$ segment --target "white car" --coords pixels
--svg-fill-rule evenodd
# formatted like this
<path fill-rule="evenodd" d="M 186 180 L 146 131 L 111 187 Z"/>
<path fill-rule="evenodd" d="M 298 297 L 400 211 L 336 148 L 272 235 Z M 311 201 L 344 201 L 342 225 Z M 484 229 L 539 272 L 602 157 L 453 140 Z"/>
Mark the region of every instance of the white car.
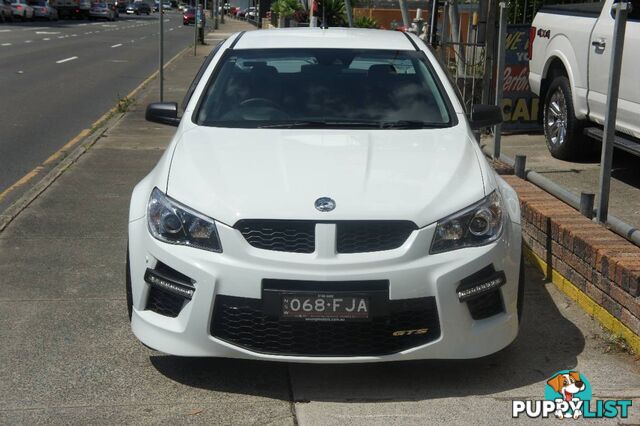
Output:
<path fill-rule="evenodd" d="M 130 206 L 127 269 L 127 297 L 133 332 L 147 346 L 173 355 L 227 357 L 293 362 L 364 362 L 438 358 L 472 358 L 491 354 L 512 343 L 518 332 L 522 301 L 521 225 L 517 194 L 489 167 L 470 129 L 499 123 L 502 115 L 497 107 L 477 106 L 470 123 L 437 59 L 416 36 L 399 32 L 340 28 L 299 28 L 237 33 L 218 46 L 204 63 L 187 94 L 181 119 L 175 102 L 148 105 L 147 120 L 178 126 L 177 132 L 156 167 L 134 189 Z"/>
<path fill-rule="evenodd" d="M 34 8 L 29 5 L 26 0 L 13 0 L 11 4 L 12 14 L 12 19 L 30 20 L 34 20 Z"/>

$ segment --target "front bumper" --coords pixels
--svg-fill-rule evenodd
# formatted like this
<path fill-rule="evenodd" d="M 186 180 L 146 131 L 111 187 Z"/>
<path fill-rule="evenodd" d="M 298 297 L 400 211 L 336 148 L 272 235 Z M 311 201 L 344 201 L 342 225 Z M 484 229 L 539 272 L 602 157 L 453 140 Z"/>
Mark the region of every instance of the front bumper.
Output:
<path fill-rule="evenodd" d="M 392 361 L 437 358 L 463 359 L 481 357 L 498 351 L 512 342 L 518 333 L 517 300 L 521 245 L 520 225 L 509 222 L 500 240 L 484 247 L 469 248 L 436 255 L 427 255 L 436 225 L 414 231 L 402 247 L 383 252 L 342 255 L 284 253 L 258 249 L 249 245 L 237 230 L 218 223 L 218 230 L 224 250 L 221 254 L 159 242 L 148 234 L 145 217 L 129 223 L 129 242 L 133 301 L 132 330 L 143 343 L 162 352 L 183 356 L 208 356 L 294 362 L 312 362 L 331 363 Z M 438 337 L 428 342 L 387 354 L 348 356 L 315 356 L 307 354 L 290 355 L 249 349 L 212 336 L 211 325 L 215 315 L 216 300 L 250 300 L 259 304 L 263 296 L 264 279 L 313 281 L 320 282 L 387 281 L 389 304 L 422 300 L 433 300 L 437 308 Z M 172 318 L 146 309 L 150 293 L 150 285 L 143 279 L 147 268 L 154 268 L 159 261 L 195 281 L 196 290 L 191 300 Z M 498 289 L 504 307 L 501 312 L 484 319 L 474 320 L 466 303 L 459 302 L 456 290 L 462 280 L 489 266 L 505 273 L 506 283 Z"/>

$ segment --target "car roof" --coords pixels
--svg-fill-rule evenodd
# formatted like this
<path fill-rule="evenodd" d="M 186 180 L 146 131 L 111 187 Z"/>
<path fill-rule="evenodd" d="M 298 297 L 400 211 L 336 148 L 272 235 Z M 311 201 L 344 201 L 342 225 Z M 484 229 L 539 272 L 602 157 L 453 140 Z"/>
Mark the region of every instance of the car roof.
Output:
<path fill-rule="evenodd" d="M 234 48 L 239 49 L 292 48 L 334 48 L 357 49 L 406 50 L 416 50 L 416 48 L 403 32 L 395 31 L 389 31 L 372 29 L 350 28 L 330 28 L 326 29 L 305 27 L 297 28 L 273 29 L 252 31 L 244 33 L 238 41 Z"/>

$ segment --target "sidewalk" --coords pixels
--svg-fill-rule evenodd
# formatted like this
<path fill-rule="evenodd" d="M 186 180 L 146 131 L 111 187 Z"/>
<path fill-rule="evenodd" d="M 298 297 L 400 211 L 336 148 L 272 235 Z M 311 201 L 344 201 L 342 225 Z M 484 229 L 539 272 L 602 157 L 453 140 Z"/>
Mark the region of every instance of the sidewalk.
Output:
<path fill-rule="evenodd" d="M 155 165 L 176 129 L 144 121 L 145 104 L 158 100 L 158 83 L 155 79 L 139 96 L 134 105 L 103 137 L 0 233 L 0 424 L 186 424 L 330 424 L 341 425 L 454 423 L 494 424 L 511 420 L 511 400 L 519 398 L 543 399 L 545 379 L 561 369 L 577 369 L 589 378 L 596 397 L 634 400 L 631 418 L 621 423 L 639 423 L 640 381 L 638 361 L 606 340 L 606 334 L 574 303 L 560 293 L 533 268 L 528 268 L 523 329 L 515 344 L 495 355 L 473 361 L 437 361 L 366 365 L 299 365 L 219 359 L 198 359 L 167 356 L 144 347 L 131 334 L 127 317 L 124 283 L 128 206 L 132 188 Z M 217 32 L 207 35 L 208 47 L 198 47 L 197 57 L 190 51 L 166 69 L 165 100 L 180 102 L 199 66 L 216 41 L 233 32 L 255 28 L 245 22 L 228 19 Z"/>

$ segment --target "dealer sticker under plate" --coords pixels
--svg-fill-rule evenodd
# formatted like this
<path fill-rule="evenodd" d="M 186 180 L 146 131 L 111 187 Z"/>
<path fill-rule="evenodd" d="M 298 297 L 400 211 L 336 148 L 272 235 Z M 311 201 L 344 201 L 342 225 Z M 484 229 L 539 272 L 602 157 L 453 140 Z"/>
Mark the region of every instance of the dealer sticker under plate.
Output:
<path fill-rule="evenodd" d="M 369 312 L 370 304 L 369 298 L 355 295 L 313 294 L 284 294 L 282 297 L 282 308 L 281 317 L 284 319 L 293 319 L 317 321 L 335 321 L 358 320 L 365 320 L 369 319 Z"/>

